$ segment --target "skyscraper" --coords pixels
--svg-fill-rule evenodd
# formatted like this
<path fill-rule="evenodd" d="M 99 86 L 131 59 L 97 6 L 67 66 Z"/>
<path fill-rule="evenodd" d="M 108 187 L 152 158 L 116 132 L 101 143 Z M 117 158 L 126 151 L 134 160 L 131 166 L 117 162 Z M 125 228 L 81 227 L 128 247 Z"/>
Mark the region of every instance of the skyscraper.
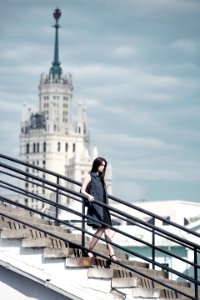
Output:
<path fill-rule="evenodd" d="M 33 114 L 30 108 L 24 103 L 22 114 L 20 140 L 20 159 L 37 166 L 51 170 L 81 182 L 86 173 L 90 170 L 93 159 L 99 154 L 95 145 L 90 154 L 89 143 L 89 136 L 86 125 L 85 109 L 82 104 L 78 104 L 78 112 L 76 124 L 73 128 L 71 115 L 73 90 L 71 74 L 64 75 L 59 60 L 59 20 L 61 16 L 61 11 L 57 8 L 53 14 L 55 21 L 54 27 L 55 31 L 54 56 L 53 62 L 48 74 L 42 74 L 40 79 L 39 88 L 39 112 Z M 25 182 L 25 188 L 41 195 L 45 193 L 45 189 L 39 188 L 33 184 L 30 186 Z M 109 164 L 107 175 L 108 192 L 112 192 L 112 171 Z M 42 208 L 33 200 L 24 197 L 23 201 L 28 205 L 35 208 Z M 44 195 L 52 198 L 54 195 Z"/>

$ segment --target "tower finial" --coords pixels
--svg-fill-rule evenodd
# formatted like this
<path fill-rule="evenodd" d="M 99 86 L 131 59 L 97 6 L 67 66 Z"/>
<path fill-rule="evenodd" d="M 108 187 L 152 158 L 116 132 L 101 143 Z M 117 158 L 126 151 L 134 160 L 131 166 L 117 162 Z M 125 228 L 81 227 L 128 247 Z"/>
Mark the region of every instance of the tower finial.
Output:
<path fill-rule="evenodd" d="M 53 26 L 55 29 L 55 40 L 54 57 L 54 62 L 53 60 L 52 66 L 50 70 L 50 76 L 51 74 L 53 78 L 57 75 L 59 79 L 62 73 L 62 68 L 60 67 L 59 56 L 59 47 L 58 34 L 58 30 L 60 26 L 58 22 L 61 16 L 61 10 L 58 8 L 57 7 L 53 13 L 53 16 L 56 22 Z"/>
<path fill-rule="evenodd" d="M 56 21 L 56 24 L 61 16 L 61 12 L 59 8 L 56 8 L 53 14 L 54 17 Z"/>

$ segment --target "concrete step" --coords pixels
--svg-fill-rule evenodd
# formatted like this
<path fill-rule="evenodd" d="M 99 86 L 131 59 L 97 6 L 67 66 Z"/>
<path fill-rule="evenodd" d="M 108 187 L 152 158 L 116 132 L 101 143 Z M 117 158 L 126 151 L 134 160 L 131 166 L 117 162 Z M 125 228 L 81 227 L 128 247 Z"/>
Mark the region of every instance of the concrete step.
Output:
<path fill-rule="evenodd" d="M 20 221 L 28 223 L 31 225 L 37 226 L 40 229 L 55 233 L 59 233 L 62 237 L 62 235 L 64 236 L 65 234 L 70 232 L 68 229 L 54 225 L 51 224 L 51 222 L 43 219 L 32 217 L 23 216 L 15 215 L 10 213 L 10 216 L 12 216 L 20 220 L 18 221 L 20 222 L 14 221 L 11 220 L 11 219 L 4 217 L 3 216 L 0 220 L 0 229 L 5 228 L 29 228 L 27 225 L 23 225 Z"/>
<path fill-rule="evenodd" d="M 43 251 L 43 257 L 46 258 L 64 258 L 69 257 L 74 255 L 74 249 L 72 248 L 67 247 L 63 248 L 53 248 L 45 247 Z"/>
<path fill-rule="evenodd" d="M 107 260 L 93 257 L 94 258 L 88 257 L 75 257 L 71 258 L 66 258 L 66 267 L 75 268 L 80 268 L 82 263 L 84 267 L 84 265 L 85 265 L 89 267 L 92 267 L 100 269 L 105 268 L 109 268 L 109 264 Z M 111 271 L 113 272 L 112 269 Z"/>
<path fill-rule="evenodd" d="M 181 286 L 189 288 L 191 288 L 191 283 L 186 281 L 184 282 L 179 282 L 172 280 L 168 279 L 167 282 L 172 285 Z"/>
<path fill-rule="evenodd" d="M 116 278 L 112 279 L 112 288 L 116 289 L 122 293 L 125 293 L 128 298 L 128 296 L 133 297 L 133 299 L 163 299 L 173 299 L 188 300 L 190 299 L 174 291 L 168 289 L 162 288 L 158 286 L 154 286 L 154 284 L 152 284 L 146 279 L 145 278 L 146 284 L 142 283 L 142 285 L 140 279 L 136 277 L 131 277 L 129 278 Z M 183 291 L 187 294 L 193 296 L 194 298 L 194 293 L 191 293 L 191 291 L 181 290 Z"/>
<path fill-rule="evenodd" d="M 127 266 L 132 267 L 130 268 L 138 267 L 142 268 L 149 269 L 149 264 L 144 262 L 131 260 L 124 259 L 120 259 L 120 262 Z M 112 264 L 111 267 L 111 268 L 118 269 L 124 269 L 124 268 L 116 264 Z M 117 256 L 118 258 L 118 255 Z"/>
<path fill-rule="evenodd" d="M 119 291 L 122 295 L 126 295 L 126 299 L 144 299 L 148 300 L 152 299 L 160 299 L 160 290 L 159 288 L 155 288 L 152 286 L 142 286 L 140 278 L 136 276 L 132 277 L 116 278 L 112 278 L 111 285 L 112 285 L 112 289 Z"/>
<path fill-rule="evenodd" d="M 132 299 L 147 299 L 145 300 L 154 299 L 159 299 L 160 297 L 160 291 L 159 289 L 151 288 L 147 288 L 137 287 L 130 290 L 129 289 L 129 293 L 132 297 Z M 128 291 L 125 293 L 128 294 Z"/>
<path fill-rule="evenodd" d="M 95 267 L 97 268 L 90 268 L 88 271 L 88 278 L 105 279 L 112 279 L 113 275 L 113 270 L 108 268 L 99 268 Z"/>
<path fill-rule="evenodd" d="M 22 241 L 22 247 L 25 248 L 42 248 L 46 247 L 53 248 L 63 248 L 66 246 L 68 246 L 68 244 L 59 239 L 50 237 L 50 236 L 41 235 L 41 232 L 33 231 L 35 230 L 30 230 L 32 237 L 30 238 L 24 238 Z"/>
<path fill-rule="evenodd" d="M 16 239 L 14 238 L 20 239 L 25 238 L 25 237 L 30 239 L 41 238 L 52 238 L 52 236 L 42 232 L 42 231 L 25 227 L 24 229 L 24 225 L 21 224 L 16 222 L 10 221 L 8 225 L 9 227 L 5 228 L 3 227 L 1 231 L 1 237 L 5 239 Z M 48 226 L 49 232 L 57 235 L 59 240 L 59 237 L 66 238 L 66 239 L 71 241 L 72 240 L 77 243 L 80 243 L 81 237 L 77 235 L 73 235 L 66 232 L 59 232 L 59 228 L 48 225 L 41 225 L 45 227 Z M 60 230 L 63 231 L 63 228 Z M 25 241 L 28 242 L 28 239 Z"/>
<path fill-rule="evenodd" d="M 170 298 L 181 297 L 185 298 L 179 293 L 174 291 L 167 288 L 164 288 L 163 290 L 163 286 L 159 285 L 160 284 L 155 283 L 155 287 L 159 287 L 161 290 L 162 288 L 161 297 Z M 168 284 L 168 285 L 173 287 L 180 291 L 181 291 L 190 296 L 194 297 L 195 295 L 194 289 L 187 287 L 176 284 L 176 282 L 175 281 L 172 285 L 168 280 L 165 280 L 164 283 Z"/>
<path fill-rule="evenodd" d="M 159 290 L 159 298 L 168 299 L 174 298 L 187 299 L 187 297 L 185 297 L 179 293 L 164 287 L 162 285 L 155 283 L 151 280 L 147 279 L 143 277 L 136 276 L 130 277 L 116 277 L 113 275 L 112 283 L 112 287 L 122 292 L 123 291 L 128 290 L 129 295 L 131 293 L 131 288 L 134 296 L 134 297 L 138 297 L 139 294 L 142 298 L 149 297 L 153 297 L 154 290 L 156 293 L 157 294 Z M 179 285 L 174 281 L 171 285 L 172 286 L 181 291 L 189 295 L 194 297 L 194 290 L 190 288 L 184 287 Z M 159 278 L 162 282 L 170 285 L 168 279 L 163 279 L 163 280 Z M 151 291 L 150 295 L 147 291 Z"/>
<path fill-rule="evenodd" d="M 89 268 L 93 266 L 93 258 L 87 257 L 74 258 L 70 257 L 72 258 L 66 258 L 66 268 Z"/>
<path fill-rule="evenodd" d="M 23 225 L 21 229 L 21 227 L 16 229 L 4 228 L 1 231 L 1 237 L 5 239 L 21 239 L 25 237 L 31 239 L 42 238 L 46 237 L 46 234 L 41 231 L 40 231 L 33 229 L 27 228 L 23 228 Z"/>
<path fill-rule="evenodd" d="M 167 278 L 166 272 L 157 270 L 148 269 L 135 266 L 134 265 L 133 269 L 140 272 L 141 273 L 145 275 L 151 276 L 153 278 L 161 278 L 159 279 Z M 113 270 L 113 277 L 116 278 L 120 278 L 137 277 L 142 278 L 142 275 L 138 274 L 138 273 L 133 271 L 129 271 L 126 269 L 122 267 L 121 268 L 117 268 Z"/>
<path fill-rule="evenodd" d="M 4 218 L 0 220 L 0 230 L 4 229 L 2 228 L 17 229 L 21 229 L 26 227 L 22 224 L 23 223 L 13 221 L 11 220 L 6 220 L 8 221 L 3 220 Z"/>
<path fill-rule="evenodd" d="M 30 222 L 34 224 L 47 224 L 47 225 L 51 224 L 51 221 L 47 219 L 42 219 L 39 215 L 35 215 L 32 213 L 31 212 L 23 214 L 17 210 L 13 212 L 11 211 L 5 211 L 5 212 L 8 217 L 5 217 L 4 218 L 5 221 L 10 220 L 9 216 L 15 218 L 19 220 L 19 222 L 22 221 L 29 223 Z"/>
<path fill-rule="evenodd" d="M 34 213 L 28 210 L 21 208 L 17 207 L 13 207 L 9 205 L 2 205 L 1 203 L 0 207 L 0 211 L 8 213 L 6 212 L 8 212 L 23 216 L 33 216 L 34 214 Z"/>
<path fill-rule="evenodd" d="M 81 244 L 82 239 L 81 235 L 77 234 L 73 234 L 68 232 L 67 229 L 53 225 L 31 223 L 36 225 L 37 227 L 41 229 L 41 230 L 31 229 L 31 227 L 26 226 L 18 222 L 13 221 L 9 220 L 5 221 L 0 220 L 0 228 L 3 233 L 2 237 L 5 238 L 13 238 L 17 237 L 18 238 L 29 237 L 30 235 L 29 231 L 34 232 L 39 232 L 41 233 L 36 235 L 37 238 L 41 237 L 45 237 L 46 235 L 42 230 L 45 230 L 49 232 L 50 235 L 52 233 L 58 236 L 58 238 L 60 237 L 70 241 L 72 244 L 75 243 L 79 245 Z M 34 222 L 38 221 L 34 219 Z M 17 232 L 15 232 L 19 230 L 21 231 Z"/>
<path fill-rule="evenodd" d="M 3 228 L 1 231 L 1 238 L 6 239 L 21 239 L 31 237 L 31 233 L 30 230 L 24 229 L 13 229 L 15 230 L 8 228 Z"/>
<path fill-rule="evenodd" d="M 34 238 L 28 239 L 30 238 L 26 238 L 22 240 L 22 247 L 25 248 L 40 248 L 51 247 L 51 240 L 47 238 L 43 238 L 37 239 L 39 238 L 33 239 Z"/>

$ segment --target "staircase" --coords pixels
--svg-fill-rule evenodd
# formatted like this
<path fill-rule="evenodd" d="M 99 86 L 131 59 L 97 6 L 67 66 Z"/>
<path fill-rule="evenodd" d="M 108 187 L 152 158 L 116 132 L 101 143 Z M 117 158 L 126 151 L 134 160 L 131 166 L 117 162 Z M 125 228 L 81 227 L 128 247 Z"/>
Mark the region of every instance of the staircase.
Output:
<path fill-rule="evenodd" d="M 13 272 L 40 284 L 64 297 L 58 299 L 85 299 L 89 300 L 102 299 L 127 299 L 163 299 L 186 300 L 195 299 L 195 293 L 189 282 L 178 282 L 168 279 L 168 273 L 163 270 L 157 270 L 151 269 L 148 263 L 137 260 L 129 260 L 128 254 L 117 252 L 118 263 L 108 259 L 108 251 L 105 243 L 100 241 L 95 248 L 95 252 L 99 254 L 94 258 L 87 257 L 81 249 L 81 235 L 75 233 L 71 230 L 55 225 L 52 220 L 42 219 L 39 215 L 27 210 L 20 208 L 16 208 L 1 203 L 0 208 L 0 229 L 1 233 L 0 242 L 0 265 L 5 268 L 9 269 Z M 161 283 L 167 284 L 168 286 L 176 289 L 177 291 L 164 287 Z M 87 237 L 85 247 L 89 246 L 90 237 Z M 181 293 L 188 295 L 188 297 L 182 295 Z M 3 300 L 8 298 L 0 298 Z"/>

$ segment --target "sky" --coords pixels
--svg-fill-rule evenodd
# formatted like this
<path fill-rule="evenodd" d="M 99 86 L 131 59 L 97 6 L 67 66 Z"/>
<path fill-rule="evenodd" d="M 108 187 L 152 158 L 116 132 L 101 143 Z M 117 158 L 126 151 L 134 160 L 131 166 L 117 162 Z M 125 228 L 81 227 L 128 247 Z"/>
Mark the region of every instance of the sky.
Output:
<path fill-rule="evenodd" d="M 39 108 L 38 88 L 40 76 L 43 72 L 48 73 L 53 59 L 54 29 L 53 11 L 57 6 L 62 12 L 59 35 L 60 43 L 60 55 L 61 66 L 64 74 L 71 73 L 74 87 L 73 98 L 73 113 L 75 115 L 79 101 L 86 106 L 88 128 L 90 132 L 91 145 L 97 145 L 99 154 L 104 157 L 112 164 L 113 178 L 113 194 L 119 198 L 132 202 L 143 201 L 173 200 L 200 201 L 200 1 L 195 0 L 49 0 L 0 0 L 0 153 L 19 158 L 19 140 L 22 106 L 24 101 L 37 112 Z"/>

